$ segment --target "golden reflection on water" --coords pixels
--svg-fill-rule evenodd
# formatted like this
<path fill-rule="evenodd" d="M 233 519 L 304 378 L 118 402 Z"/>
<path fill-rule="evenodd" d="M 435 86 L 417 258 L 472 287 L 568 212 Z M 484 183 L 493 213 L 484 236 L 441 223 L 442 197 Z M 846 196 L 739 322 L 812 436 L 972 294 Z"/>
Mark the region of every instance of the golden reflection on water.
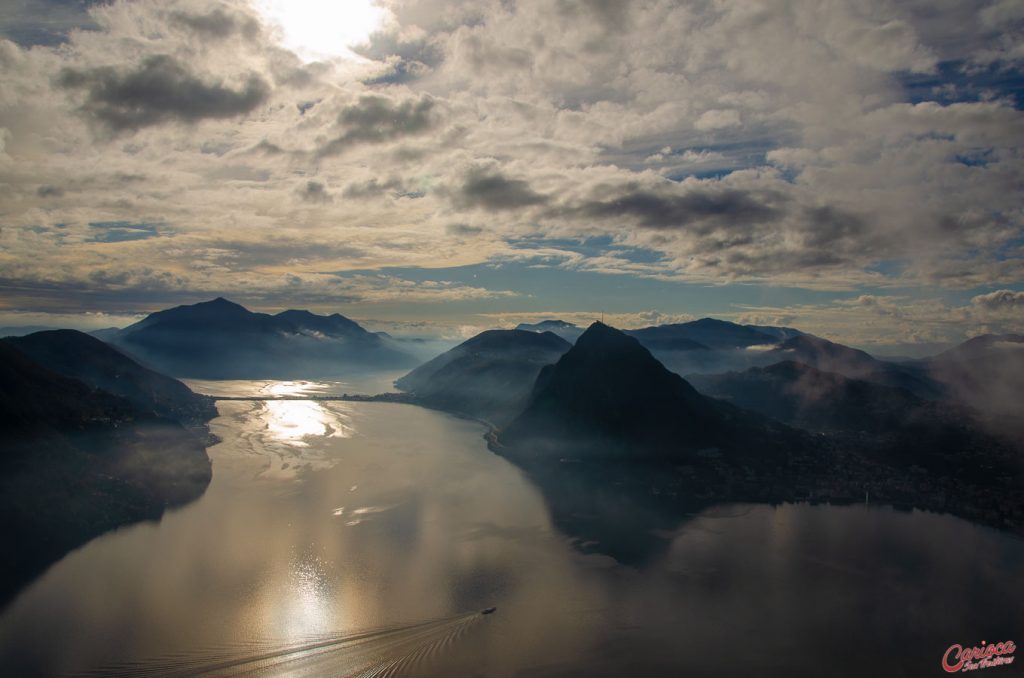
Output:
<path fill-rule="evenodd" d="M 327 411 L 319 402 L 299 400 L 287 401 L 266 401 L 267 417 L 267 429 L 272 439 L 297 447 L 308 447 L 307 437 L 330 438 L 351 437 L 352 430 L 343 413 Z"/>
<path fill-rule="evenodd" d="M 312 382 L 308 381 L 278 381 L 269 383 L 260 390 L 267 395 L 276 397 L 309 395 L 326 393 L 329 389 L 329 385 L 325 383 Z"/>
<path fill-rule="evenodd" d="M 332 587 L 328 580 L 325 564 L 320 558 L 313 556 L 293 559 L 291 570 L 288 595 L 278 601 L 273 613 L 279 616 L 277 623 L 285 640 L 298 640 L 320 633 L 325 633 L 340 626 L 333 614 Z"/>

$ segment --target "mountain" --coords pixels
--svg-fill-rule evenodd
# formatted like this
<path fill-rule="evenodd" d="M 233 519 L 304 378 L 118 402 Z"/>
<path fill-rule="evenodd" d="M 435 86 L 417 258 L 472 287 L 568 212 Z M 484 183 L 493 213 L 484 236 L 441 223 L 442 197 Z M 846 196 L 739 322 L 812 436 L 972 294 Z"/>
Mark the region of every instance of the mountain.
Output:
<path fill-rule="evenodd" d="M 273 316 L 280 328 L 296 334 L 321 334 L 328 337 L 366 339 L 376 333 L 370 333 L 355 322 L 337 313 L 327 316 L 321 316 L 306 310 L 287 310 Z"/>
<path fill-rule="evenodd" d="M 221 298 L 210 301 L 159 311 L 117 333 L 111 342 L 140 361 L 168 374 L 184 377 L 239 379 L 316 377 L 333 376 L 368 370 L 411 366 L 416 361 L 392 340 L 367 331 L 353 321 L 338 314 L 322 316 L 306 311 L 290 310 L 274 315 L 252 312 L 240 305 Z"/>
<path fill-rule="evenodd" d="M 609 458 L 694 460 L 699 449 L 726 448 L 739 454 L 768 457 L 782 427 L 774 429 L 760 418 L 698 393 L 688 382 L 659 363 L 637 339 L 601 323 L 594 323 L 560 359 L 540 372 L 527 408 L 497 435 L 497 442 L 518 457 L 577 454 L 589 458 Z"/>
<path fill-rule="evenodd" d="M 934 408 L 934 404 L 922 399 L 905 389 L 886 386 L 868 381 L 853 379 L 793 361 L 785 361 L 768 366 L 716 375 L 696 374 L 686 377 L 700 392 L 801 428 L 825 431 L 865 431 L 876 433 L 890 431 Z"/>
<path fill-rule="evenodd" d="M 807 334 L 802 331 L 795 328 L 776 326 L 744 325 L 746 327 L 757 332 L 774 337 L 777 341 L 781 342 L 796 337 Z"/>
<path fill-rule="evenodd" d="M 5 341 L 19 349 L 36 363 L 61 375 L 79 380 L 91 387 L 125 398 L 140 411 L 154 413 L 162 417 L 188 424 L 201 424 L 216 416 L 216 409 L 211 398 L 194 393 L 181 382 L 144 367 L 111 346 L 96 338 L 74 330 L 51 330 L 20 337 L 9 337 Z"/>
<path fill-rule="evenodd" d="M 896 389 L 834 375 L 793 363 L 747 375 L 735 389 L 760 388 L 763 398 L 750 401 L 775 415 L 806 425 L 819 413 L 840 430 L 811 435 L 697 392 L 685 379 L 667 370 L 635 338 L 595 322 L 555 364 L 542 369 L 525 410 L 505 428 L 488 434 L 489 447 L 522 468 L 544 495 L 554 524 L 586 547 L 625 562 L 641 563 L 665 551 L 671 542 L 644 531 L 643 525 L 668 526 L 711 505 L 731 503 L 813 501 L 860 502 L 867 492 L 874 501 L 949 513 L 1019 531 L 1024 519 L 1020 490 L 1022 474 L 1019 452 L 977 431 L 961 412 Z M 798 411 L 802 396 L 786 392 L 800 382 L 825 390 L 819 412 L 803 415 Z M 887 407 L 901 408 L 893 415 L 880 411 Z M 870 422 L 872 416 L 888 417 L 879 424 Z M 780 405 L 769 402 L 773 398 L 790 400 Z"/>
<path fill-rule="evenodd" d="M 976 412 L 957 403 L 920 398 L 908 390 L 822 371 L 798 362 L 786 361 L 766 367 L 718 375 L 691 375 L 694 385 L 704 393 L 802 429 L 835 433 L 834 440 L 871 458 L 896 467 L 915 467 L 939 474 L 951 474 L 974 478 L 981 468 L 1002 470 L 1009 478 L 1021 470 L 1012 447 L 986 431 Z"/>
<path fill-rule="evenodd" d="M 15 336 L 21 336 L 37 332 L 48 330 L 59 329 L 51 326 L 33 325 L 24 325 L 22 326 L 6 326 L 0 327 L 0 337 Z"/>
<path fill-rule="evenodd" d="M 941 390 L 924 370 L 880 360 L 863 351 L 849 347 L 818 337 L 805 334 L 788 339 L 769 351 L 764 352 L 764 361 L 771 362 L 793 361 L 808 365 L 822 371 L 834 373 L 853 379 L 859 379 L 897 388 L 904 388 L 921 397 L 938 399 L 942 394 Z"/>
<path fill-rule="evenodd" d="M 160 518 L 166 507 L 183 504 L 201 495 L 211 480 L 211 465 L 201 441 L 178 424 L 138 409 L 128 400 L 49 370 L 6 341 L 0 341 L 0 533 L 8 547 L 0 551 L 0 600 L 6 599 L 25 583 L 70 550 L 104 532 L 135 521 Z"/>
<path fill-rule="evenodd" d="M 715 373 L 746 368 L 763 362 L 764 348 L 776 345 L 785 338 L 801 335 L 800 331 L 789 328 L 743 325 L 710 318 L 683 323 L 664 325 L 625 331 L 628 335 L 636 337 L 658 360 L 673 372 L 682 375 L 693 373 Z"/>
<path fill-rule="evenodd" d="M 118 334 L 121 330 L 121 328 L 115 327 L 109 327 L 88 331 L 87 334 L 104 342 L 111 342 Z"/>
<path fill-rule="evenodd" d="M 656 345 L 664 342 L 685 340 L 689 346 L 681 342 L 682 351 L 696 348 L 729 349 L 745 348 L 757 345 L 774 344 L 779 341 L 774 334 L 731 322 L 708 318 L 698 320 L 684 323 L 662 325 L 627 331 L 626 333 L 636 338 L 645 346 L 652 350 L 663 347 Z"/>
<path fill-rule="evenodd" d="M 993 430 L 1024 441 L 1024 420 L 1021 416 L 1021 397 L 1024 392 L 1024 336 L 1012 334 L 999 335 L 984 335 L 973 338 L 941 354 L 915 363 L 917 367 L 925 369 L 929 377 L 940 384 L 948 397 L 981 412 Z"/>
<path fill-rule="evenodd" d="M 572 346 L 566 340 L 550 332 L 540 333 L 522 330 L 490 330 L 480 334 L 415 369 L 395 382 L 398 388 L 412 393 L 428 406 L 489 421 L 503 425 L 522 409 L 537 377 L 543 367 L 554 362 Z"/>
<path fill-rule="evenodd" d="M 522 323 L 518 325 L 515 329 L 521 331 L 538 332 L 536 333 L 550 332 L 564 339 L 570 343 L 574 343 L 583 332 L 583 329 L 571 323 L 565 321 L 554 319 L 556 320 L 545 320 L 534 324 Z"/>

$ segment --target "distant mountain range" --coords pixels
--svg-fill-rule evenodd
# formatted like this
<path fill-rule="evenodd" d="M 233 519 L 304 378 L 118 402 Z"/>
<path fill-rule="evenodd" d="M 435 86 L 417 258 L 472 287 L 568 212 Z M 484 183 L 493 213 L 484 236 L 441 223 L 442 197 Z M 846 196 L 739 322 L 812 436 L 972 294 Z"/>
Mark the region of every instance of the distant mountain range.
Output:
<path fill-rule="evenodd" d="M 775 331 L 769 332 L 764 329 L 783 330 L 785 328 L 767 328 L 763 329 L 710 318 L 706 318 L 685 323 L 664 325 L 633 330 L 627 330 L 626 334 L 636 337 L 642 344 L 651 350 L 671 350 L 671 344 L 666 342 L 685 340 L 697 348 L 722 349 L 734 349 L 773 344 L 779 342 L 779 336 Z M 677 350 L 691 350 L 685 347 Z"/>
<path fill-rule="evenodd" d="M 1024 406 L 1021 399 L 1024 394 L 1024 336 L 1012 334 L 978 336 L 936 356 L 907 365 L 926 372 L 933 381 L 939 384 L 947 398 L 964 403 L 980 413 L 991 430 L 1024 440 Z"/>
<path fill-rule="evenodd" d="M 1024 338 L 1019 335 L 988 335 L 976 338 L 930 359 L 897 362 L 881 360 L 862 351 L 787 327 L 753 326 L 706 318 L 692 322 L 622 331 L 623 335 L 633 337 L 670 371 L 680 374 L 688 366 L 687 378 L 713 395 L 722 395 L 739 405 L 804 428 L 822 428 L 823 410 L 811 416 L 810 403 L 798 403 L 791 392 L 793 383 L 814 381 L 825 393 L 812 405 L 831 409 L 825 428 L 841 421 L 859 421 L 860 430 L 871 430 L 870 420 L 892 422 L 881 403 L 892 403 L 892 410 L 906 413 L 908 407 L 928 409 L 918 401 L 952 402 L 973 409 L 975 413 L 1024 439 L 1024 424 L 1014 428 L 1013 416 L 1017 411 L 1017 395 L 1024 390 Z M 570 336 L 580 328 L 560 320 L 548 320 L 532 325 L 522 323 L 516 331 L 488 331 L 435 359 L 397 382 L 402 389 L 430 395 L 435 406 L 481 417 L 493 422 L 510 421 L 515 415 L 513 404 L 525 402 L 526 383 L 545 361 L 552 363 L 567 347 L 542 344 L 546 348 L 529 355 L 520 349 L 529 344 L 526 335 L 548 327 Z M 493 398 L 488 368 L 508 370 L 519 361 L 514 397 Z M 436 369 L 452 363 L 439 379 L 432 379 Z M 773 400 L 767 409 L 761 405 Z"/>
<path fill-rule="evenodd" d="M 106 333 L 109 341 L 147 365 L 174 376 L 219 379 L 289 378 L 334 376 L 374 370 L 410 367 L 419 362 L 388 336 L 367 331 L 355 322 L 338 314 L 323 316 L 300 310 L 289 310 L 274 315 L 252 312 L 222 297 L 211 301 L 159 311 L 112 335 Z"/>
<path fill-rule="evenodd" d="M 517 329 L 485 331 L 419 367 L 397 381 L 396 386 L 415 395 L 426 405 L 503 425 L 524 406 L 541 368 L 555 361 L 571 347 L 570 343 L 551 332 L 536 333 Z"/>
<path fill-rule="evenodd" d="M 525 409 L 496 438 L 503 448 L 511 448 L 517 458 L 550 454 L 603 458 L 698 460 L 697 450 L 715 448 L 733 453 L 746 452 L 755 445 L 763 455 L 789 431 L 726 404 L 702 395 L 678 375 L 667 370 L 635 338 L 599 322 L 593 324 L 557 362 L 542 368 Z"/>
<path fill-rule="evenodd" d="M 570 343 L 574 343 L 583 332 L 583 329 L 571 323 L 557 319 L 555 320 L 545 320 L 534 324 L 522 323 L 518 325 L 515 329 L 520 331 L 535 332 L 541 333 L 546 332 L 552 333 L 562 338 Z"/>
<path fill-rule="evenodd" d="M 853 379 L 859 379 L 897 388 L 904 388 L 921 397 L 936 399 L 942 395 L 942 389 L 929 375 L 927 371 L 912 366 L 893 363 L 877 359 L 866 352 L 806 334 L 787 339 L 765 353 L 762 360 L 770 364 L 780 361 L 796 361 L 826 372 L 832 372 Z"/>
<path fill-rule="evenodd" d="M 1024 529 L 1021 448 L 983 430 L 969 407 L 945 397 L 945 386 L 931 377 L 929 365 L 887 363 L 857 350 L 787 328 L 747 328 L 717 321 L 695 323 L 705 341 L 718 347 L 671 349 L 668 353 L 710 354 L 742 351 L 767 364 L 721 374 L 693 374 L 686 379 L 668 369 L 642 342 L 697 341 L 674 326 L 663 331 L 623 332 L 596 322 L 568 348 L 554 337 L 541 349 L 542 333 L 527 344 L 522 331 L 486 332 L 398 381 L 415 395 L 430 393 L 431 406 L 488 420 L 494 427 L 488 435 L 491 448 L 524 468 L 545 493 L 556 524 L 595 548 L 630 563 L 664 542 L 638 533 L 624 516 L 641 515 L 647 523 L 672 525 L 671 517 L 722 502 L 821 500 L 836 502 L 862 501 L 866 493 L 878 501 L 950 512 L 1001 527 Z M 967 346 L 973 360 L 990 359 L 990 350 L 1016 350 L 1019 342 L 1003 337 Z M 514 368 L 515 388 L 494 377 Z M 531 390 L 527 391 L 530 374 L 537 374 Z M 506 389 L 516 397 L 501 398 Z"/>
<path fill-rule="evenodd" d="M 942 402 L 920 398 L 905 388 L 893 387 L 823 371 L 799 362 L 784 361 L 767 367 L 716 375 L 691 375 L 690 380 L 702 393 L 721 398 L 735 405 L 806 430 L 846 433 L 846 440 L 857 437 L 857 446 L 890 463 L 915 465 L 938 472 L 965 472 L 973 475 L 973 469 L 964 469 L 967 451 L 995 449 L 1004 446 L 1001 441 L 990 436 L 974 412 L 955 402 Z"/>
<path fill-rule="evenodd" d="M 714 374 L 768 365 L 787 360 L 804 363 L 822 370 L 898 388 L 905 388 L 924 398 L 941 398 L 945 391 L 926 366 L 912 362 L 902 363 L 880 360 L 863 351 L 845 346 L 789 327 L 746 325 L 710 318 L 622 331 L 634 337 L 669 369 L 678 374 Z M 523 329 L 557 326 L 564 333 L 579 331 L 578 327 L 555 319 L 534 325 L 519 325 Z"/>
<path fill-rule="evenodd" d="M 97 339 L 71 329 L 0 340 L 0 500 L 0 532 L 8 546 L 0 556 L 0 600 L 7 598 L 21 585 L 74 547 L 108 530 L 134 521 L 159 518 L 167 507 L 189 502 L 202 494 L 211 479 L 211 465 L 204 448 L 208 433 L 199 427 L 217 413 L 210 399 L 193 393 L 181 383 L 140 366 Z"/>
<path fill-rule="evenodd" d="M 783 327 L 744 325 L 711 318 L 705 318 L 688 322 L 655 326 L 623 331 L 627 335 L 634 337 L 669 369 L 679 374 L 695 372 L 716 372 L 747 367 L 764 362 L 763 351 L 791 338 L 804 335 L 799 330 Z M 583 329 L 560 320 L 549 320 L 535 325 L 521 324 L 518 329 L 537 331 L 548 329 L 573 342 L 582 334 Z"/>
<path fill-rule="evenodd" d="M 852 379 L 837 373 L 820 370 L 803 363 L 787 360 L 764 367 L 756 367 L 743 371 L 712 375 L 702 374 L 687 375 L 687 380 L 702 393 L 725 400 L 739 407 L 760 413 L 791 425 L 815 431 L 830 431 L 845 430 L 879 432 L 891 430 L 900 425 L 912 414 L 931 404 L 907 390 L 858 379 Z"/>
<path fill-rule="evenodd" d="M 707 349 L 733 349 L 772 344 L 804 334 L 794 328 L 744 325 L 711 318 L 704 318 L 683 323 L 659 325 L 633 330 L 623 330 L 625 334 L 635 337 L 649 350 L 680 351 Z M 583 333 L 584 329 L 562 320 L 547 320 L 532 324 L 523 323 L 517 326 L 518 330 L 540 332 L 551 331 L 573 343 Z"/>

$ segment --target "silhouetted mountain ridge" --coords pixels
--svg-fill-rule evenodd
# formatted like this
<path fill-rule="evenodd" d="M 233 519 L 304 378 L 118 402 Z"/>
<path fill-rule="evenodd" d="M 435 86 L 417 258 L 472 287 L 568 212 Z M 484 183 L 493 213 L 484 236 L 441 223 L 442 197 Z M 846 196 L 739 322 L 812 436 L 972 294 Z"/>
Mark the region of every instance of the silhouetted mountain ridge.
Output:
<path fill-rule="evenodd" d="M 683 323 L 662 325 L 626 331 L 626 333 L 637 338 L 643 344 L 653 350 L 656 342 L 678 341 L 685 340 L 694 344 L 693 348 L 732 349 L 760 345 L 777 343 L 777 338 L 773 335 L 751 327 L 713 318 L 704 318 Z"/>
<path fill-rule="evenodd" d="M 919 413 L 934 408 L 934 404 L 916 396 L 909 390 L 846 377 L 840 374 L 828 372 L 794 361 L 783 361 L 766 367 L 755 367 L 744 371 L 713 375 L 689 375 L 688 379 L 699 390 L 707 395 L 724 399 L 742 408 L 752 410 L 791 425 L 811 430 L 839 430 L 880 432 L 891 431 Z"/>
<path fill-rule="evenodd" d="M 567 341 L 550 332 L 539 333 L 521 330 L 490 330 L 479 334 L 419 367 L 396 381 L 396 386 L 412 393 L 425 404 L 435 408 L 483 419 L 499 425 L 505 423 L 522 409 L 542 367 L 554 361 L 572 346 Z"/>
<path fill-rule="evenodd" d="M 368 370 L 406 367 L 416 363 L 394 340 L 365 330 L 357 323 L 339 314 L 323 316 L 302 310 L 287 310 L 276 315 L 254 312 L 218 296 L 215 300 L 158 311 L 119 332 L 111 341 L 139 360 L 171 375 L 206 378 L 284 378 L 332 376 Z"/>
<path fill-rule="evenodd" d="M 926 371 L 877 359 L 866 352 L 811 335 L 805 334 L 788 339 L 764 354 L 764 360 L 772 362 L 791 361 L 799 362 L 823 371 L 839 374 L 852 379 L 859 379 L 887 386 L 906 389 L 923 398 L 941 398 L 942 391 L 929 376 Z"/>
<path fill-rule="evenodd" d="M 142 366 L 110 345 L 96 338 L 75 330 L 51 330 L 20 337 L 10 337 L 5 340 L 19 349 L 40 365 L 65 376 L 80 380 L 93 388 L 126 398 L 139 410 L 189 424 L 201 424 L 216 416 L 216 410 L 211 398 L 194 393 L 183 383 Z"/>
<path fill-rule="evenodd" d="M 704 448 L 724 447 L 736 450 L 756 436 L 759 450 L 769 448 L 785 431 L 758 417 L 700 394 L 678 374 L 670 372 L 634 338 L 599 322 L 593 324 L 557 362 L 541 370 L 527 408 L 497 435 L 498 443 L 514 450 L 514 456 L 540 456 L 554 452 L 596 457 L 661 458 L 685 459 L 688 454 Z"/>
<path fill-rule="evenodd" d="M 211 479 L 211 467 L 202 442 L 176 422 L 163 419 L 123 398 L 43 367 L 8 341 L 0 341 L 0 528 L 7 547 L 0 552 L 0 600 L 7 598 L 21 585 L 71 549 L 108 530 L 134 521 L 159 518 L 167 507 L 181 504 L 200 496 Z"/>
<path fill-rule="evenodd" d="M 574 324 L 558 319 L 550 319 L 531 324 L 529 323 L 520 323 L 515 329 L 517 330 L 541 333 L 546 332 L 552 333 L 571 343 L 575 342 L 582 333 L 583 329 Z"/>

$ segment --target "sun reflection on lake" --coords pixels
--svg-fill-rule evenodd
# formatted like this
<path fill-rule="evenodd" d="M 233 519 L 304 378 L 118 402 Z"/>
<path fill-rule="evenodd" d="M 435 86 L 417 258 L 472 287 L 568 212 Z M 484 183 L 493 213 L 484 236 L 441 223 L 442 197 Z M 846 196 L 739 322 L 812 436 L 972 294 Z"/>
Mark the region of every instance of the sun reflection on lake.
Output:
<path fill-rule="evenodd" d="M 330 389 L 330 384 L 306 381 L 277 381 L 270 383 L 261 390 L 266 394 L 274 397 L 312 395 L 325 393 Z"/>
<path fill-rule="evenodd" d="M 338 413 L 330 412 L 314 401 L 267 401 L 266 406 L 268 414 L 267 429 L 274 439 L 296 447 L 307 447 L 306 437 L 351 437 L 351 428 Z"/>
<path fill-rule="evenodd" d="M 307 556 L 293 560 L 290 576 L 289 595 L 283 598 L 284 604 L 276 610 L 278 628 L 285 639 L 295 641 L 332 630 L 335 625 L 332 598 L 332 588 L 329 583 L 324 561 L 314 556 Z"/>

